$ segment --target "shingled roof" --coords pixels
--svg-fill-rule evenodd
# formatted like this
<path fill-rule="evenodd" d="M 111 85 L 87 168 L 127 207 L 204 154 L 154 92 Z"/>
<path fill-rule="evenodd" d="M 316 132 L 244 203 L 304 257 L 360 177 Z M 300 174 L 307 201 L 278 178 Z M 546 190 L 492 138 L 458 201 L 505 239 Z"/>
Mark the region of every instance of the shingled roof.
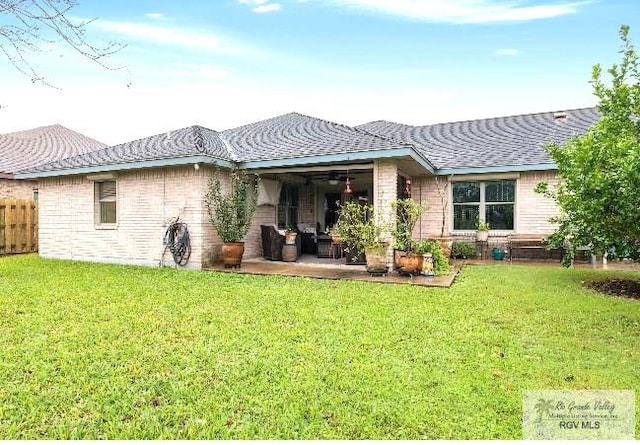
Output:
<path fill-rule="evenodd" d="M 236 161 L 243 162 L 262 160 L 273 160 L 320 155 L 350 153 L 404 147 L 409 147 L 409 144 L 392 141 L 387 138 L 341 124 L 335 123 L 294 112 L 229 130 L 223 131 L 221 135 L 233 149 L 236 154 Z"/>
<path fill-rule="evenodd" d="M 112 166 L 137 162 L 163 160 L 202 155 L 231 161 L 233 156 L 221 138 L 218 132 L 196 125 L 116 145 L 43 165 L 29 171 L 29 173 L 106 166 Z"/>
<path fill-rule="evenodd" d="M 474 120 L 419 126 L 414 126 L 384 121 L 374 121 L 355 127 L 373 134 L 380 135 L 410 144 L 439 169 L 451 169 L 505 166 L 517 166 L 541 164 L 552 164 L 553 161 L 543 147 L 546 142 L 553 141 L 563 145 L 571 136 L 583 134 L 599 120 L 599 114 L 595 108 L 583 108 L 557 112 L 549 112 Z"/>
<path fill-rule="evenodd" d="M 291 113 L 220 132 L 197 126 L 193 126 L 81 154 L 23 170 L 24 177 L 50 176 L 54 172 L 75 173 L 173 165 L 192 162 L 220 162 L 229 166 L 233 163 L 240 163 L 251 168 L 284 165 L 292 162 L 306 164 L 322 159 L 326 163 L 354 157 L 380 157 L 409 156 L 430 170 L 445 174 L 477 169 L 498 168 L 518 170 L 524 168 L 552 168 L 553 162 L 543 147 L 546 142 L 564 143 L 572 136 L 582 134 L 600 118 L 596 108 L 582 108 L 559 113 L 550 112 L 419 126 L 414 126 L 384 121 L 374 121 L 355 128 L 297 113 Z"/>
<path fill-rule="evenodd" d="M 0 173 L 13 174 L 21 170 L 32 169 L 44 164 L 61 159 L 87 153 L 107 146 L 102 143 L 58 124 L 0 135 Z"/>

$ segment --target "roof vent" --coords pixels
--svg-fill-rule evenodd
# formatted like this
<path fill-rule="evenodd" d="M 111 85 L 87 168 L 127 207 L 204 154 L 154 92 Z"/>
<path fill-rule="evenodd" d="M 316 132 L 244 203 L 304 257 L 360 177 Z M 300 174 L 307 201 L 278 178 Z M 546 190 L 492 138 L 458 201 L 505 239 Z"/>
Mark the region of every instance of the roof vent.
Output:
<path fill-rule="evenodd" d="M 554 121 L 563 121 L 567 119 L 567 113 L 563 111 L 559 111 L 561 112 L 555 112 L 553 116 L 554 117 Z"/>

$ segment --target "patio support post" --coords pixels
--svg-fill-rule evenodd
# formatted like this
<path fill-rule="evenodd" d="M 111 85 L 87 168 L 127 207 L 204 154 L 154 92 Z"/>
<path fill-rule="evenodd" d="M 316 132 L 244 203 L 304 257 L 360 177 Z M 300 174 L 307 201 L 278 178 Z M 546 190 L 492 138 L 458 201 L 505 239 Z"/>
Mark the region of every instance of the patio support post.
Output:
<path fill-rule="evenodd" d="M 395 226 L 396 216 L 390 204 L 397 198 L 397 188 L 398 168 L 395 162 L 387 159 L 382 159 L 374 161 L 373 174 L 373 203 L 376 216 L 385 222 L 388 222 Z M 393 259 L 393 241 L 392 239 L 387 252 L 387 266 L 392 265 Z"/>

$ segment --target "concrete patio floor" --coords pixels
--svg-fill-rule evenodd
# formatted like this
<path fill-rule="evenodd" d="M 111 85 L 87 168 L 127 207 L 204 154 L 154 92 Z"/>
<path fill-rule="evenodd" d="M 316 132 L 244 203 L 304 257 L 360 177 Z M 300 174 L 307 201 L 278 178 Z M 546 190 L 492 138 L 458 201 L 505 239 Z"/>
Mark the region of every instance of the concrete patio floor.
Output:
<path fill-rule="evenodd" d="M 541 261 L 515 260 L 511 262 L 507 260 L 502 261 L 488 260 L 452 260 L 452 273 L 446 276 L 430 278 L 422 276 L 406 277 L 392 270 L 383 276 L 373 276 L 365 270 L 365 265 L 347 265 L 344 259 L 318 258 L 312 255 L 303 255 L 295 262 L 272 261 L 259 258 L 244 259 L 240 268 L 227 269 L 221 263 L 208 267 L 207 270 L 222 272 L 244 274 L 305 277 L 321 279 L 362 281 L 392 284 L 407 284 L 428 287 L 436 287 L 445 288 L 451 286 L 462 267 L 466 265 L 499 265 L 505 267 L 512 265 L 523 265 L 557 267 L 562 267 L 558 261 Z M 603 268 L 609 270 L 640 271 L 640 264 L 628 261 L 611 261 Z M 583 268 L 603 269 L 602 262 L 594 264 L 587 262 L 576 262 L 574 267 Z"/>
<path fill-rule="evenodd" d="M 399 275 L 396 271 L 391 271 L 383 276 L 373 276 L 367 272 L 364 265 L 347 265 L 344 259 L 317 258 L 311 255 L 303 255 L 295 262 L 270 261 L 260 258 L 244 259 L 240 268 L 226 268 L 220 263 L 207 268 L 207 270 L 222 272 L 245 274 L 290 276 L 337 280 L 347 280 L 394 284 L 407 284 L 428 287 L 450 287 L 459 271 L 459 267 L 454 267 L 452 273 L 445 276 L 430 278 L 423 276 L 408 277 Z"/>

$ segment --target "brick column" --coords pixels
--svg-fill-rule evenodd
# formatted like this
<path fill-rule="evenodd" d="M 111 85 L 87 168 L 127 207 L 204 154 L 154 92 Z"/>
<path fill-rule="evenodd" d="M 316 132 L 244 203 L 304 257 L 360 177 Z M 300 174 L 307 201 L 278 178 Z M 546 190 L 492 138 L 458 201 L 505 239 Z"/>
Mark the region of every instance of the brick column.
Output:
<path fill-rule="evenodd" d="M 373 203 L 376 216 L 382 221 L 391 223 L 393 228 L 395 226 L 396 216 L 391 207 L 391 203 L 397 198 L 397 185 L 398 169 L 396 163 L 390 160 L 374 160 L 373 177 Z M 393 260 L 393 247 L 391 244 L 387 252 L 387 265 L 392 264 Z M 390 240 L 392 244 L 394 240 Z"/>

